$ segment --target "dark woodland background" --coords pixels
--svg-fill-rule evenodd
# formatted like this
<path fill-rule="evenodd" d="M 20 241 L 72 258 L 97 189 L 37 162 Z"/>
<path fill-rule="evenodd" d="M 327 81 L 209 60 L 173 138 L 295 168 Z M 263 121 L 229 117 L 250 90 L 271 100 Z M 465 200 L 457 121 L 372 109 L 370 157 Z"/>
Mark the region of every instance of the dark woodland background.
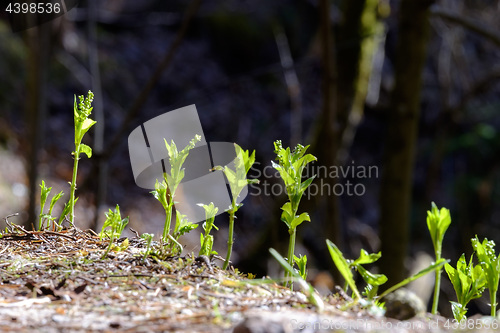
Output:
<path fill-rule="evenodd" d="M 303 142 L 318 159 L 317 166 L 378 166 L 378 177 L 360 179 L 324 178 L 324 184 L 362 183 L 367 192 L 360 196 L 318 195 L 302 201 L 300 209 L 311 213 L 312 221 L 297 228 L 300 241 L 297 253 L 308 253 L 310 272 L 327 270 L 338 277 L 323 242 L 329 237 L 351 258 L 358 256 L 360 248 L 383 253 L 379 268 L 392 285 L 407 276 L 420 260 L 432 261 L 433 251 L 425 220 L 432 201 L 451 210 L 453 221 L 445 238 L 443 256 L 455 263 L 462 252 L 471 255 L 470 238 L 476 235 L 500 241 L 500 131 L 500 6 L 497 0 L 333 0 L 235 1 L 85 0 L 58 19 L 24 31 L 12 32 L 6 13 L 0 13 L 0 218 L 19 211 L 10 221 L 30 227 L 38 213 L 39 185 L 42 179 L 55 191 L 69 192 L 73 143 L 73 95 L 85 94 L 90 88 L 96 96 L 92 118 L 99 122 L 85 140 L 94 150 L 94 157 L 81 160 L 78 182 L 77 226 L 100 229 L 106 210 L 119 204 L 123 214 L 131 216 L 130 226 L 140 232 L 160 233 L 164 219 L 161 205 L 146 191 L 135 186 L 126 145 L 129 132 L 143 122 L 168 111 L 191 104 L 197 105 L 207 141 L 234 141 L 245 149 L 255 150 L 259 166 L 249 174 L 257 175 L 274 158 L 272 141 L 280 138 L 286 146 Z M 284 252 L 289 237 L 284 223 L 280 221 L 280 208 L 286 199 L 284 195 L 251 195 L 237 215 L 234 263 L 240 270 L 269 275 L 277 268 L 267 262 L 269 246 Z M 224 254 L 227 238 L 227 216 L 217 216 L 216 248 Z M 449 302 L 456 296 L 445 277 L 440 312 L 449 314 Z M 185 249 L 198 252 L 196 235 Z M 486 313 L 485 304 L 471 305 Z M 278 178 L 263 179 L 271 184 L 280 182 Z"/>

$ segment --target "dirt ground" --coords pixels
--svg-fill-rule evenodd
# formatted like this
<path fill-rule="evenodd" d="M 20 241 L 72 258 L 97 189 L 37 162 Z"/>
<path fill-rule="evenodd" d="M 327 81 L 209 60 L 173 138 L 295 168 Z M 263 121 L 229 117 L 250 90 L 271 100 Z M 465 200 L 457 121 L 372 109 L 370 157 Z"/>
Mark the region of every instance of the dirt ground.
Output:
<path fill-rule="evenodd" d="M 118 252 L 112 251 L 103 259 L 108 241 L 102 241 L 94 234 L 74 228 L 60 232 L 50 231 L 30 232 L 12 225 L 13 231 L 0 237 L 0 331 L 25 332 L 244 332 L 398 332 L 447 331 L 447 319 L 427 314 L 404 321 L 374 316 L 356 307 L 345 310 L 345 300 L 339 295 L 331 295 L 323 299 L 325 307 L 321 313 L 311 304 L 304 293 L 287 289 L 268 279 L 255 279 L 234 269 L 224 271 L 219 268 L 219 260 L 192 256 L 160 258 L 152 256 L 144 258 L 145 244 L 141 238 L 130 238 L 128 248 Z"/>

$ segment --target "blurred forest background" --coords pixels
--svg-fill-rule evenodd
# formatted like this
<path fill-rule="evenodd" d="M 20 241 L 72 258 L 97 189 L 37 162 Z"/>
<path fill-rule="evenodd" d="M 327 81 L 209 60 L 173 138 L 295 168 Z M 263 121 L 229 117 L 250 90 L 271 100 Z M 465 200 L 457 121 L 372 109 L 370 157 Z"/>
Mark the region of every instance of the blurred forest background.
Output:
<path fill-rule="evenodd" d="M 285 146 L 303 143 L 319 158 L 316 166 L 375 166 L 379 172 L 371 177 L 318 177 L 321 186 L 362 184 L 364 195 L 333 195 L 330 190 L 302 200 L 300 210 L 311 213 L 312 221 L 297 228 L 300 245 L 296 252 L 308 254 L 311 277 L 315 270 L 327 270 L 336 274 L 323 241 L 331 238 L 350 258 L 358 256 L 360 249 L 383 252 L 379 270 L 389 276 L 389 285 L 398 282 L 434 252 L 424 219 L 432 201 L 451 210 L 453 222 L 444 240 L 443 257 L 456 261 L 462 252 L 471 253 L 470 238 L 476 234 L 500 242 L 500 35 L 500 2 L 489 0 L 333 0 L 234 1 L 84 0 L 62 17 L 28 30 L 12 32 L 6 12 L 0 13 L 0 218 L 18 212 L 10 221 L 30 226 L 39 212 L 38 199 L 41 179 L 56 192 L 69 193 L 73 143 L 73 96 L 92 90 L 96 96 L 92 118 L 98 122 L 87 139 L 95 155 L 80 162 L 76 224 L 81 228 L 101 228 L 106 209 L 119 204 L 123 215 L 130 215 L 130 226 L 140 232 L 160 233 L 164 219 L 162 208 L 152 195 L 134 184 L 126 142 L 130 131 L 147 120 L 171 110 L 196 103 L 207 141 L 234 141 L 245 149 L 256 150 L 258 164 L 249 174 L 270 186 L 281 181 L 275 177 L 264 177 L 262 172 L 274 157 L 272 141 L 282 139 Z M 285 253 L 289 233 L 280 219 L 280 208 L 287 197 L 252 189 L 237 217 L 233 262 L 240 270 L 273 275 L 272 268 L 265 259 L 271 246 Z M 215 220 L 220 229 L 215 235 L 216 249 L 224 254 L 227 238 L 227 216 L 221 215 Z M 455 300 L 451 285 L 444 279 L 441 313 L 450 313 L 447 300 Z M 198 252 L 196 234 L 185 249 Z"/>

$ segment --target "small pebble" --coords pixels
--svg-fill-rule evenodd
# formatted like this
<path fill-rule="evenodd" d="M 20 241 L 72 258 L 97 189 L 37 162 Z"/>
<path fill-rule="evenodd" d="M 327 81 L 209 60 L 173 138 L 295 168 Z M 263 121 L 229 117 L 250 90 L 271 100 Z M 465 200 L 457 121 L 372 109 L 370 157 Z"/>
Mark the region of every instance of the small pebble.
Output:
<path fill-rule="evenodd" d="M 182 311 L 181 309 L 181 314 L 184 315 L 189 316 L 193 315 L 193 311 L 189 309 L 183 309 Z"/>

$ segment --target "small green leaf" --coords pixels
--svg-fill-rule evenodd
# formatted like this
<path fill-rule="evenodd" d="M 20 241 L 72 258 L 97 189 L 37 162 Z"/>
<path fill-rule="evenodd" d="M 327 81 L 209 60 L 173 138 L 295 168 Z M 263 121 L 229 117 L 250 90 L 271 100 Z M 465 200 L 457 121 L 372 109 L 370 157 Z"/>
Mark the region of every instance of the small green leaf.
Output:
<path fill-rule="evenodd" d="M 305 181 L 301 183 L 300 188 L 300 192 L 302 193 L 309 187 L 313 180 L 314 180 L 315 176 L 313 176 L 311 177 Z"/>
<path fill-rule="evenodd" d="M 366 250 L 362 249 L 361 248 L 359 258 L 354 261 L 351 265 L 351 267 L 352 267 L 363 264 L 370 264 L 376 262 L 381 256 L 381 252 L 369 254 Z"/>
<path fill-rule="evenodd" d="M 54 195 L 50 203 L 49 209 L 49 213 L 50 215 L 53 209 L 53 208 L 57 202 L 63 195 L 64 194 L 63 191 L 62 191 L 55 195 Z"/>
<path fill-rule="evenodd" d="M 387 282 L 387 277 L 383 274 L 374 274 L 368 271 L 364 268 L 361 266 L 357 266 L 358 271 L 367 284 L 374 286 L 379 286 Z"/>
<path fill-rule="evenodd" d="M 302 279 L 306 280 L 307 278 L 307 271 L 306 267 L 307 263 L 307 256 L 303 255 L 304 256 L 300 255 L 300 257 L 298 257 L 294 255 L 294 257 L 293 258 L 299 269 L 299 273 Z"/>
<path fill-rule="evenodd" d="M 88 146 L 84 144 L 80 144 L 80 151 L 81 153 L 85 153 L 89 159 L 90 157 L 91 159 L 92 153 L 92 149 Z"/>
<path fill-rule="evenodd" d="M 83 121 L 81 129 L 82 130 L 84 134 L 97 122 L 89 118 L 87 118 Z"/>
<path fill-rule="evenodd" d="M 217 213 L 218 211 L 218 207 L 215 207 L 214 203 L 212 202 L 208 205 L 202 203 L 198 203 L 197 205 L 204 208 L 206 217 L 207 220 L 214 217 Z"/>
<path fill-rule="evenodd" d="M 307 214 L 309 213 L 303 213 L 298 216 L 296 216 L 293 220 L 291 224 L 291 228 L 294 229 L 303 222 L 306 221 L 310 221 L 310 216 Z"/>
<path fill-rule="evenodd" d="M 467 308 L 466 308 L 462 305 L 459 303 L 454 302 L 450 301 L 450 302 L 452 305 L 452 312 L 455 319 L 456 320 L 459 322 L 460 322 L 466 318 L 465 316 L 467 312 Z"/>
<path fill-rule="evenodd" d="M 451 223 L 450 211 L 444 207 L 439 210 L 434 202 L 431 203 L 432 207 L 430 211 L 427 212 L 427 225 L 436 251 L 439 250 L 440 252 L 440 245 L 442 242 L 445 233 Z"/>
<path fill-rule="evenodd" d="M 337 247 L 334 243 L 327 239 L 326 242 L 328 248 L 331 256 L 337 268 L 344 278 L 345 280 L 356 296 L 360 300 L 361 296 L 355 284 L 354 278 L 351 270 L 347 261 L 344 257 L 342 253 Z"/>

